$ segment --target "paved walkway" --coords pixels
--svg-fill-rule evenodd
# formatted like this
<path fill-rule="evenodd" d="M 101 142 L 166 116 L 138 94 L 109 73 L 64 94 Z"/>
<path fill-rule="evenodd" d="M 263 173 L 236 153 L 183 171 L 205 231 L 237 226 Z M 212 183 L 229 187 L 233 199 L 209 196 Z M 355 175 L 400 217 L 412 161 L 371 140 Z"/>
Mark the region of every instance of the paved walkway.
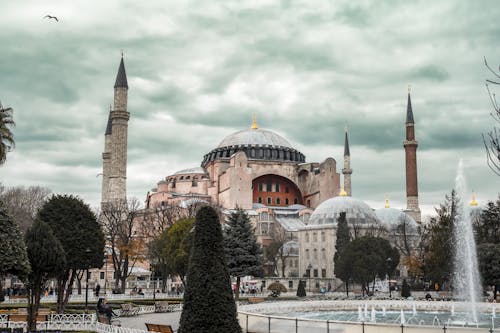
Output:
<path fill-rule="evenodd" d="M 162 313 L 157 313 L 145 314 L 137 316 L 131 317 L 120 317 L 119 319 L 122 327 L 132 328 L 137 329 L 146 330 L 146 326 L 145 323 L 162 324 L 166 324 L 171 326 L 176 331 L 178 330 L 181 312 L 177 311 L 178 312 Z"/>

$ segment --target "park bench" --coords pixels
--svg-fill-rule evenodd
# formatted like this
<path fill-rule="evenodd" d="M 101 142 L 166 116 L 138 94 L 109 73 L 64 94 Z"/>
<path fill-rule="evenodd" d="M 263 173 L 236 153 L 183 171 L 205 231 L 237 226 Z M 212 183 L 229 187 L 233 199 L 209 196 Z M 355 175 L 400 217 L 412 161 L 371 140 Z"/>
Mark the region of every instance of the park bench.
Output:
<path fill-rule="evenodd" d="M 168 301 L 156 301 L 155 304 L 155 312 L 159 313 L 162 312 L 169 312 L 169 305 Z"/>
<path fill-rule="evenodd" d="M 123 303 L 119 306 L 121 306 L 121 311 L 120 315 L 123 316 L 131 316 L 138 315 L 139 309 L 139 308 L 133 306 L 132 304 L 128 303 Z"/>
<path fill-rule="evenodd" d="M 249 303 L 252 304 L 260 303 L 265 301 L 265 298 L 263 297 L 249 297 L 248 300 Z"/>
<path fill-rule="evenodd" d="M 170 325 L 155 324 L 145 323 L 146 326 L 148 331 L 151 332 L 171 333 L 175 333 Z"/>

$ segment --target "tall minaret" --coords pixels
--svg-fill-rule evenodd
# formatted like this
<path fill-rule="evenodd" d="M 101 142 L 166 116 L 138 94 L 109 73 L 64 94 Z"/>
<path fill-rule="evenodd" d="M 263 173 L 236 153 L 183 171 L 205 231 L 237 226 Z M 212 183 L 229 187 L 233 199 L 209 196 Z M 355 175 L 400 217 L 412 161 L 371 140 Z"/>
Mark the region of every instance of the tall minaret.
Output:
<path fill-rule="evenodd" d="M 406 181 L 407 205 L 406 212 L 418 222 L 421 222 L 421 213 L 419 208 L 418 195 L 417 166 L 417 160 L 416 151 L 419 143 L 415 139 L 415 131 L 414 120 L 411 102 L 410 91 L 409 87 L 408 92 L 407 112 L 406 119 L 406 139 L 404 142 L 406 166 Z"/>
<path fill-rule="evenodd" d="M 347 196 L 352 196 L 351 185 L 351 178 L 352 170 L 350 167 L 350 154 L 348 138 L 347 127 L 345 129 L 345 135 L 344 156 L 344 167 L 342 171 L 344 178 L 344 189 L 346 193 Z"/>
<path fill-rule="evenodd" d="M 102 187 L 101 202 L 109 202 L 109 180 L 111 169 L 110 171 L 111 165 L 111 152 L 112 148 L 111 137 L 112 132 L 111 117 L 111 104 L 110 106 L 110 112 L 108 118 L 105 134 L 105 140 L 104 151 L 102 155 L 103 162 L 102 183 Z"/>
<path fill-rule="evenodd" d="M 107 200 L 111 201 L 126 200 L 126 178 L 127 156 L 127 137 L 129 114 L 127 110 L 128 86 L 125 68 L 122 53 L 122 56 L 117 75 L 114 87 L 114 109 L 110 112 L 111 126 L 111 160 L 109 180 Z"/>

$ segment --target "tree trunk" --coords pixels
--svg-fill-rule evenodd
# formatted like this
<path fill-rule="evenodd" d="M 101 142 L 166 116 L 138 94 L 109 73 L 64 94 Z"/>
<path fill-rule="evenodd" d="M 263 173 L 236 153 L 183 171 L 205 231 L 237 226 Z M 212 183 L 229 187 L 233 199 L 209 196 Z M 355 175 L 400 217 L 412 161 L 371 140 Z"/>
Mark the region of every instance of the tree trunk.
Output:
<path fill-rule="evenodd" d="M 36 332 L 36 323 L 37 325 L 36 319 L 38 315 L 38 311 L 40 302 L 42 283 L 41 279 L 35 278 L 33 282 L 32 286 L 29 291 L 28 304 L 28 323 L 27 321 L 28 328 L 28 332 Z"/>
<path fill-rule="evenodd" d="M 237 276 L 236 281 L 236 292 L 234 294 L 235 296 L 234 297 L 236 302 L 239 301 L 240 285 L 240 276 Z"/>
<path fill-rule="evenodd" d="M 349 284 L 348 280 L 345 281 L 346 289 L 346 296 L 349 296 Z"/>

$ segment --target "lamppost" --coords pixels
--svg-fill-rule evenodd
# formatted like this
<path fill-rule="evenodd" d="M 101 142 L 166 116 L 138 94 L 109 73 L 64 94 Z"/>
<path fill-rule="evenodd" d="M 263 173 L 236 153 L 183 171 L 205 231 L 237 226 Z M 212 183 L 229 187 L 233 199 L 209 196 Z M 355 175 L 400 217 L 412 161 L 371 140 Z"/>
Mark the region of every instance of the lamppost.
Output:
<path fill-rule="evenodd" d="M 89 312 L 88 311 L 88 285 L 89 271 L 90 261 L 88 257 L 91 252 L 92 251 L 88 248 L 86 248 L 85 252 L 87 261 L 86 270 L 86 282 L 85 301 L 85 313 Z"/>
<path fill-rule="evenodd" d="M 311 292 L 311 272 L 312 266 L 310 262 L 307 267 L 308 271 L 308 277 L 309 283 L 308 281 L 309 287 L 309 292 Z"/>
<path fill-rule="evenodd" d="M 106 252 L 104 260 L 105 265 L 104 280 L 104 296 L 108 295 L 107 294 L 107 265 L 108 261 L 107 254 Z"/>
<path fill-rule="evenodd" d="M 390 298 L 392 298 L 392 294 L 390 278 L 390 274 L 388 274 L 388 282 L 389 294 Z M 387 265 L 389 269 L 390 267 L 392 262 L 392 258 L 390 257 L 386 259 Z"/>

